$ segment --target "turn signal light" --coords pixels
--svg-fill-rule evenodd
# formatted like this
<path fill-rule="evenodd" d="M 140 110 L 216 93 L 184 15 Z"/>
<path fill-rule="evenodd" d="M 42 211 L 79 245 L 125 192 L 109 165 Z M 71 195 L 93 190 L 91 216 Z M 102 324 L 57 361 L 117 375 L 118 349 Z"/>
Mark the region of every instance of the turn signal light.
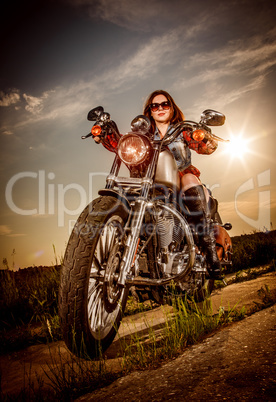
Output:
<path fill-rule="evenodd" d="M 99 136 L 101 134 L 102 130 L 100 126 L 98 125 L 96 125 L 92 127 L 91 132 L 93 136 Z"/>
<path fill-rule="evenodd" d="M 198 142 L 202 141 L 205 137 L 205 133 L 204 130 L 198 129 L 199 130 L 195 130 L 192 135 L 193 139 Z"/>

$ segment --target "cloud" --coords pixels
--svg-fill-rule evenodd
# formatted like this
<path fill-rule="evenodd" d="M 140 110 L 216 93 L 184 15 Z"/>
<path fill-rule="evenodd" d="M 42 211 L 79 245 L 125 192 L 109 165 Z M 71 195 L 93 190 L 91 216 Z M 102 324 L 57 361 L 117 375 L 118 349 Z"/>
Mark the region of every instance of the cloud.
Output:
<path fill-rule="evenodd" d="M 237 40 L 231 41 L 225 46 L 206 52 L 198 53 L 190 56 L 180 68 L 178 74 L 182 71 L 183 78 L 177 81 L 177 89 L 181 88 L 185 89 L 194 87 L 200 85 L 202 90 L 208 93 L 208 98 L 216 104 L 221 105 L 226 105 L 236 100 L 250 92 L 258 90 L 264 86 L 268 76 L 276 64 L 276 30 L 274 29 L 264 35 L 257 35 L 246 41 Z"/>
<path fill-rule="evenodd" d="M 97 98 L 102 99 L 102 93 L 114 94 L 124 91 L 126 87 L 129 89 L 133 86 L 137 85 L 137 80 L 145 81 L 154 71 L 158 71 L 160 65 L 164 66 L 173 64 L 176 61 L 174 55 L 179 45 L 180 38 L 183 37 L 183 28 L 180 27 L 164 34 L 162 36 L 154 37 L 138 47 L 136 51 L 126 59 L 114 65 L 108 70 L 104 70 L 98 75 L 93 74 L 91 78 L 87 80 L 82 80 L 72 83 L 66 87 L 58 87 L 53 90 L 46 91 L 40 97 L 24 94 L 22 95 L 26 102 L 25 110 L 32 115 L 20 116 L 15 126 L 17 128 L 43 120 L 53 120 L 57 118 L 70 118 L 74 115 L 82 113 L 87 109 L 87 104 L 91 98 L 91 93 L 93 93 L 93 99 L 95 103 Z M 158 45 L 161 39 L 162 47 Z"/>
<path fill-rule="evenodd" d="M 112 89 L 117 89 L 126 84 L 129 85 L 137 85 L 137 80 L 144 80 L 148 77 L 156 73 L 160 70 L 160 65 L 163 68 L 168 65 L 173 65 L 175 62 L 175 55 L 179 46 L 180 37 L 183 35 L 183 28 L 179 28 L 167 32 L 161 36 L 154 37 L 144 44 L 139 47 L 135 53 L 126 60 L 123 61 L 117 68 L 110 71 L 104 78 L 107 82 L 110 89 L 110 83 Z M 162 46 L 158 45 L 162 42 Z"/>
<path fill-rule="evenodd" d="M 184 69 L 188 70 L 192 70 L 200 68 L 201 72 L 191 80 L 189 80 L 189 84 L 193 84 L 197 81 L 203 82 L 232 75 L 236 73 L 248 74 L 253 75 L 265 71 L 276 64 L 276 30 L 273 30 L 265 36 L 257 36 L 246 42 L 238 40 L 229 42 L 227 45 L 217 49 L 203 53 L 191 56 L 188 61 L 185 61 Z M 272 43 L 266 43 L 268 38 Z"/>
<path fill-rule="evenodd" d="M 180 15 L 179 13 L 183 14 L 186 9 L 186 13 L 189 6 L 181 7 L 179 1 L 180 0 L 170 0 L 169 5 L 167 0 L 138 0 L 118 0 L 114 1 L 106 0 L 95 0 L 91 2 L 91 0 L 68 0 L 69 3 L 76 7 L 85 9 L 86 13 L 93 19 L 100 19 L 114 24 L 132 31 L 142 31 L 146 32 L 154 30 L 158 25 L 162 26 L 164 22 L 170 20 L 175 22 L 175 17 Z"/>
<path fill-rule="evenodd" d="M 217 32 L 221 32 L 222 36 L 233 30 L 237 33 L 237 37 L 243 36 L 248 30 L 258 32 L 261 26 L 263 31 L 266 27 L 276 25 L 272 17 L 275 7 L 270 0 L 266 7 L 260 6 L 261 0 L 244 0 L 240 3 L 235 0 L 229 0 L 226 2 L 219 2 L 216 0 L 209 0 L 207 5 L 206 1 L 202 0 L 196 1 L 180 0 L 115 0 L 62 0 L 77 8 L 87 15 L 93 20 L 102 20 L 116 25 L 131 31 L 150 32 L 163 32 L 167 29 L 171 29 L 181 25 L 188 31 L 193 31 L 205 17 L 205 24 L 213 23 Z M 266 12 L 269 8 L 270 12 Z"/>
<path fill-rule="evenodd" d="M 19 92 L 17 89 L 13 89 L 10 93 L 6 93 L 6 94 L 2 91 L 0 91 L 0 106 L 5 107 L 7 107 L 20 101 L 20 97 Z"/>
<path fill-rule="evenodd" d="M 0 225 L 0 235 L 8 235 L 13 231 L 8 227 L 10 226 L 4 225 Z"/>
<path fill-rule="evenodd" d="M 44 105 L 44 101 L 49 97 L 49 92 L 44 92 L 40 98 L 25 94 L 23 94 L 23 98 L 26 100 L 27 106 L 25 106 L 25 110 L 35 115 L 40 113 L 43 109 Z"/>
<path fill-rule="evenodd" d="M 202 52 L 195 52 L 192 46 L 193 40 L 204 33 L 215 21 L 209 22 L 203 14 L 201 18 L 188 30 L 182 25 L 170 30 L 165 30 L 163 34 L 154 35 L 142 43 L 130 54 L 123 60 L 114 60 L 111 68 L 103 69 L 101 73 L 93 75 L 85 80 L 79 80 L 62 87 L 61 86 L 43 93 L 38 97 L 26 93 L 22 96 L 26 102 L 25 110 L 29 113 L 24 115 L 22 110 L 18 110 L 18 116 L 13 116 L 11 125 L 6 125 L 5 132 L 11 132 L 16 128 L 23 127 L 43 120 L 70 119 L 75 115 L 81 115 L 88 109 L 92 93 L 95 104 L 98 98 L 102 100 L 105 93 L 109 96 L 119 94 L 136 86 L 138 82 L 144 85 L 149 79 L 164 76 L 164 80 L 171 89 L 179 92 L 188 89 L 192 96 L 191 101 L 193 108 L 198 106 L 198 102 L 204 102 L 204 95 L 198 101 L 195 97 L 194 88 L 199 87 L 202 95 L 207 94 L 210 103 L 223 107 L 248 93 L 259 89 L 265 85 L 267 76 L 275 64 L 276 44 L 275 45 L 276 29 L 272 30 L 266 34 L 257 35 L 245 41 L 239 39 L 230 41 L 225 45 Z M 84 0 L 77 3 L 87 3 Z M 169 72 L 171 67 L 173 75 Z"/>
<path fill-rule="evenodd" d="M 23 95 L 23 96 L 27 103 L 27 107 L 26 105 L 25 108 L 28 112 L 35 114 L 40 112 L 43 108 L 43 100 L 40 98 L 24 94 Z"/>
<path fill-rule="evenodd" d="M 200 75 L 199 74 L 190 81 L 191 85 L 197 80 L 203 82 L 232 75 L 236 73 L 254 75 L 267 70 L 276 64 L 276 42 L 267 44 L 266 42 L 267 37 L 271 40 L 275 41 L 276 39 L 275 31 L 273 29 L 266 37 L 258 36 L 247 42 L 238 40 L 229 42 L 227 45 L 213 51 L 193 55 L 185 65 L 185 69 L 191 70 L 196 69 L 200 66 L 204 66 Z"/>
<path fill-rule="evenodd" d="M 43 151 L 47 149 L 48 151 L 48 147 L 43 143 L 42 143 L 37 146 L 29 146 L 29 150 L 32 151 Z"/>
<path fill-rule="evenodd" d="M 16 234 L 9 234 L 8 237 L 14 238 L 28 236 L 25 234 L 18 233 Z"/>

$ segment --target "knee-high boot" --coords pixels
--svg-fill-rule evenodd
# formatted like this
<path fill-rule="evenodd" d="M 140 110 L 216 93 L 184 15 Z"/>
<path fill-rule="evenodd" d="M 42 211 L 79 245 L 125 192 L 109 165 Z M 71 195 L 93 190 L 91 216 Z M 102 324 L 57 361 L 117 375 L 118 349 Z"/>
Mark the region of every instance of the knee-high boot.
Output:
<path fill-rule="evenodd" d="M 194 225 L 199 238 L 200 245 L 206 256 L 208 270 L 211 278 L 216 279 L 221 279 L 221 267 L 220 262 L 217 255 L 216 246 L 216 242 L 212 223 L 208 206 L 205 195 L 203 185 L 197 185 L 190 188 L 184 192 L 184 199 L 185 203 L 188 208 Z"/>

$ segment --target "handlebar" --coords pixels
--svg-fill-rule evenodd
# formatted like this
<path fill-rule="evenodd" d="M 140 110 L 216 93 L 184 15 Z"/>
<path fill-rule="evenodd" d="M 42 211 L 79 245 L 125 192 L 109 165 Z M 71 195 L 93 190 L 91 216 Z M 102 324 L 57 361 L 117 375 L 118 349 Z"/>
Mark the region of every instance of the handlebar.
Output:
<path fill-rule="evenodd" d="M 162 146 L 167 146 L 175 140 L 179 135 L 182 131 L 192 131 L 200 129 L 203 129 L 209 133 L 210 129 L 204 125 L 191 121 L 186 120 L 188 121 L 183 121 L 175 124 L 173 131 L 171 133 L 167 134 L 160 140 L 154 140 L 154 144 L 155 143 L 159 144 L 162 143 Z"/>
<path fill-rule="evenodd" d="M 167 146 L 175 140 L 179 135 L 183 131 L 189 131 L 193 132 L 196 130 L 203 130 L 206 139 L 227 142 L 230 140 L 225 140 L 213 134 L 212 133 L 210 128 L 201 120 L 200 123 L 188 120 L 186 120 L 175 124 L 172 131 L 164 136 L 162 140 L 154 140 L 153 142 L 162 146 Z M 118 142 L 122 134 L 120 134 L 116 124 L 114 121 L 110 120 L 110 114 L 103 111 L 105 110 L 100 106 L 93 109 L 88 113 L 88 120 L 97 121 L 93 126 L 98 125 L 102 127 L 102 133 L 98 136 L 105 140 L 106 134 L 113 134 Z M 80 138 L 85 139 L 94 135 L 90 133 Z"/>
<path fill-rule="evenodd" d="M 196 130 L 204 130 L 205 132 L 205 138 L 208 140 L 213 140 L 225 142 L 229 142 L 229 140 L 226 140 L 219 137 L 212 133 L 210 128 L 206 125 L 202 123 L 198 123 L 193 121 L 186 120 L 175 124 L 173 131 L 169 134 L 165 135 L 162 140 L 155 140 L 154 143 L 162 143 L 162 146 L 167 146 L 175 140 L 182 131 L 190 131 L 192 132 Z"/>
<path fill-rule="evenodd" d="M 87 135 L 83 136 L 81 136 L 81 139 L 85 139 L 90 137 L 91 135 L 92 137 L 92 133 L 88 133 Z"/>

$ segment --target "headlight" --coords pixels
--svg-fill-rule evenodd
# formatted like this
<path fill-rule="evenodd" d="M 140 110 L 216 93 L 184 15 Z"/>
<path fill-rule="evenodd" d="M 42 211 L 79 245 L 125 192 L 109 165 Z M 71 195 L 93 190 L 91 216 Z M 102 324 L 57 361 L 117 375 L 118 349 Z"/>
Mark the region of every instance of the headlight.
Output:
<path fill-rule="evenodd" d="M 138 135 L 132 134 L 128 134 L 120 138 L 118 146 L 118 154 L 120 158 L 125 164 L 130 165 L 136 165 L 142 163 L 146 159 L 148 152 L 149 148 L 149 144 L 148 140 L 144 137 Z"/>

